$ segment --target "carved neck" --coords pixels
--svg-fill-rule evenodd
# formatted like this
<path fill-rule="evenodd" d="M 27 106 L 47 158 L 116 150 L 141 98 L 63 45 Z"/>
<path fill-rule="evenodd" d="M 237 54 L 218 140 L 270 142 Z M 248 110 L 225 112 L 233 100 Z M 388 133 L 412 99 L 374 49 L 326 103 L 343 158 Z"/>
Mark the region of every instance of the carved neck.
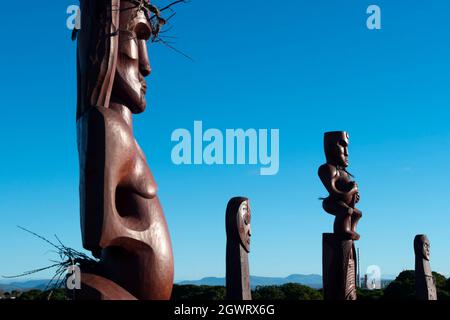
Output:
<path fill-rule="evenodd" d="M 121 104 L 117 103 L 111 103 L 110 106 L 110 108 L 120 114 L 121 116 L 124 120 L 130 127 L 131 128 L 133 128 L 133 123 L 132 114 L 130 110 L 125 106 Z"/>
<path fill-rule="evenodd" d="M 250 278 L 249 267 L 248 254 L 238 241 L 227 241 L 226 268 L 226 288 L 227 290 L 226 295 L 228 300 L 251 300 Z"/>

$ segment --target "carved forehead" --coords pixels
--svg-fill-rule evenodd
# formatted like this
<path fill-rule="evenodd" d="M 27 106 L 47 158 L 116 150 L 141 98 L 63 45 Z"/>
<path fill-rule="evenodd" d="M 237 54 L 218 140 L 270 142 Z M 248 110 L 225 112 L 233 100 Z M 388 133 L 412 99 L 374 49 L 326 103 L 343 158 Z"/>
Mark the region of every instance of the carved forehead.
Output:
<path fill-rule="evenodd" d="M 238 221 L 237 216 L 239 213 L 240 209 L 244 208 L 243 205 L 247 206 L 247 210 L 250 211 L 249 208 L 249 203 L 248 198 L 240 197 L 236 197 L 231 199 L 228 203 L 226 211 L 226 223 L 227 229 L 228 231 L 237 230 L 238 225 Z"/>
<path fill-rule="evenodd" d="M 324 140 L 326 144 L 333 144 L 343 140 L 344 141 L 349 142 L 349 135 L 347 132 L 343 131 L 334 131 L 330 132 L 326 132 L 324 135 Z"/>
<path fill-rule="evenodd" d="M 250 207 L 249 200 L 244 200 L 240 205 L 238 210 L 239 212 L 243 212 L 245 210 L 246 215 L 247 213 L 246 219 L 247 223 L 250 223 L 251 217 L 251 212 Z M 240 218 L 242 219 L 245 217 L 241 215 Z"/>
<path fill-rule="evenodd" d="M 416 249 L 421 249 L 425 244 L 429 245 L 430 243 L 428 237 L 425 235 L 417 235 L 414 240 L 414 245 Z"/>
<path fill-rule="evenodd" d="M 244 202 L 243 200 L 239 207 L 239 210 L 243 209 L 246 208 L 244 209 L 249 209 L 249 204 L 248 200 L 244 200 Z"/>

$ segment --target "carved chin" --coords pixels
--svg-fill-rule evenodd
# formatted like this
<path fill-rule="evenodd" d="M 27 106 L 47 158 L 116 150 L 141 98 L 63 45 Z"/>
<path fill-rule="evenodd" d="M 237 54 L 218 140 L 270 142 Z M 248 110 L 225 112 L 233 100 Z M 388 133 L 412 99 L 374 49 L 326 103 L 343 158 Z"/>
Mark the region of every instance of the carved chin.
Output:
<path fill-rule="evenodd" d="M 130 109 L 131 112 L 135 114 L 142 113 L 146 108 L 146 90 L 141 82 L 137 81 L 128 81 L 123 78 L 119 72 L 117 72 L 112 91 L 112 96 L 117 102 L 121 103 Z"/>
<path fill-rule="evenodd" d="M 144 112 L 146 108 L 146 99 L 144 90 L 139 87 L 139 91 L 135 91 L 137 90 L 135 89 L 130 88 L 124 92 L 128 92 L 127 97 L 123 97 L 124 104 L 129 108 L 132 113 L 137 114 Z"/>
<path fill-rule="evenodd" d="M 348 167 L 348 163 L 349 165 L 348 161 L 343 160 L 345 159 L 340 159 L 340 166 L 345 168 Z"/>
<path fill-rule="evenodd" d="M 144 112 L 146 108 L 146 102 L 145 93 L 140 93 L 139 97 L 136 99 L 136 103 L 132 106 L 130 106 L 130 110 L 134 113 L 136 114 Z"/>

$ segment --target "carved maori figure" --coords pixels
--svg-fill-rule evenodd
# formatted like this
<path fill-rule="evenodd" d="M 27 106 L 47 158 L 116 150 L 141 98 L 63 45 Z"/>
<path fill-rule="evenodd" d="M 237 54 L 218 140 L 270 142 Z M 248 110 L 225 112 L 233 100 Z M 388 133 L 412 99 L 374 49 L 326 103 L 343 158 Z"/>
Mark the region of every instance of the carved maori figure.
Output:
<path fill-rule="evenodd" d="M 426 235 L 417 235 L 414 239 L 415 263 L 415 276 L 416 298 L 419 300 L 437 300 L 437 294 L 435 282 L 430 265 L 430 243 Z"/>
<path fill-rule="evenodd" d="M 355 206 L 359 201 L 360 197 L 357 183 L 351 179 L 352 177 L 346 169 L 349 165 L 348 154 L 349 137 L 346 132 L 338 131 L 336 132 L 326 132 L 324 138 L 324 146 L 326 158 L 326 163 L 320 166 L 318 174 L 322 182 L 329 193 L 329 196 L 323 200 L 323 207 L 326 212 L 335 216 L 334 229 L 334 233 L 345 239 L 352 240 L 359 240 L 359 235 L 356 231 L 357 224 L 362 214 Z"/>
<path fill-rule="evenodd" d="M 356 253 L 353 241 L 359 240 L 360 236 L 356 231 L 357 224 L 362 214 L 355 206 L 360 198 L 358 186 L 347 169 L 349 163 L 348 156 L 349 135 L 343 131 L 325 132 L 324 139 L 324 146 L 326 158 L 326 163 L 320 166 L 318 173 L 322 182 L 329 193 L 328 197 L 323 200 L 323 207 L 326 212 L 335 216 L 333 234 L 327 233 L 323 234 L 323 275 L 324 295 L 326 300 L 356 300 Z"/>
<path fill-rule="evenodd" d="M 147 87 L 144 77 L 148 76 L 151 70 L 147 50 L 146 41 L 152 36 L 152 27 L 148 19 L 148 0 L 135 1 L 123 0 L 81 0 L 81 29 L 78 33 L 77 64 L 78 82 L 77 127 L 80 170 L 80 203 L 83 246 L 100 260 L 95 270 L 82 270 L 82 282 L 91 297 L 102 299 L 127 299 L 164 300 L 170 298 L 173 284 L 173 253 L 167 225 L 157 194 L 157 185 L 148 166 L 145 156 L 134 137 L 132 115 L 143 112 L 146 107 L 145 95 Z"/>
<path fill-rule="evenodd" d="M 227 236 L 226 255 L 226 295 L 228 300 L 251 300 L 250 278 L 249 267 L 249 261 L 248 257 L 250 250 L 251 226 L 250 228 L 251 218 L 251 212 L 248 199 L 241 197 L 231 198 L 227 206 L 226 213 L 226 232 Z"/>

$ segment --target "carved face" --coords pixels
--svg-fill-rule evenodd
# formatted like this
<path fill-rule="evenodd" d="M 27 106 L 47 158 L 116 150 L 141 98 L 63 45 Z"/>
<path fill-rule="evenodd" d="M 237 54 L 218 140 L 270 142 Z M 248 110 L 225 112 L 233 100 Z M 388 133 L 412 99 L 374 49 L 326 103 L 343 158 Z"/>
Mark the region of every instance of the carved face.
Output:
<path fill-rule="evenodd" d="M 425 238 L 422 238 L 422 254 L 424 259 L 429 261 L 430 259 L 430 243 L 427 237 L 423 237 Z"/>
<path fill-rule="evenodd" d="M 325 134 L 325 151 L 327 159 L 327 162 L 342 167 L 348 167 L 349 163 L 348 158 L 348 153 L 349 137 L 347 133 L 342 131 L 338 131 L 334 132 L 329 132 Z"/>
<path fill-rule="evenodd" d="M 147 88 L 146 82 L 144 78 L 149 75 L 151 71 L 146 42 L 149 38 L 151 34 L 151 27 L 147 20 L 143 11 L 135 7 L 136 5 L 126 1 L 121 2 L 118 54 L 116 70 L 111 98 L 113 102 L 121 103 L 130 109 L 134 113 L 140 113 L 144 111 L 146 107 L 146 101 L 145 96 Z"/>
<path fill-rule="evenodd" d="M 430 260 L 430 242 L 427 236 L 425 235 L 417 235 L 414 240 L 414 244 L 415 254 L 420 258 L 424 259 L 428 261 Z"/>
<path fill-rule="evenodd" d="M 242 245 L 247 252 L 250 252 L 250 248 L 251 228 L 251 213 L 248 199 L 240 204 L 238 211 L 237 219 L 240 241 Z"/>

